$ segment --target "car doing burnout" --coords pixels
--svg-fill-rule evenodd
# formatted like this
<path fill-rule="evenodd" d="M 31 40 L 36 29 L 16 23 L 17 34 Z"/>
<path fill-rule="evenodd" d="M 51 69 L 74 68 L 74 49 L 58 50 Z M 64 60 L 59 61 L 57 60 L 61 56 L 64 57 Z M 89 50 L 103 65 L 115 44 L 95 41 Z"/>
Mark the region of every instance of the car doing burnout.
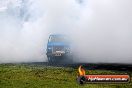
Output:
<path fill-rule="evenodd" d="M 69 40 L 68 42 L 66 35 L 65 37 L 65 35 L 55 34 L 54 35 L 50 35 L 48 40 L 47 47 L 47 51 L 46 49 L 47 53 L 46 53 L 48 60 L 48 62 L 52 62 L 59 61 L 57 62 L 61 61 L 64 61 L 65 62 L 72 59 L 71 57 L 72 57 L 70 46 Z"/>

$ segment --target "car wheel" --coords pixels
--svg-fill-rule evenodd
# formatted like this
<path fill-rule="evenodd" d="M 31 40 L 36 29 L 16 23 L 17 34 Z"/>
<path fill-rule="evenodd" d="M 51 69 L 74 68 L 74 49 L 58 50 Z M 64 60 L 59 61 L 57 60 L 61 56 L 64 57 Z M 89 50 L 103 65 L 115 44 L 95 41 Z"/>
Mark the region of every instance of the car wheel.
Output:
<path fill-rule="evenodd" d="M 48 58 L 48 62 L 51 63 L 53 62 L 53 58 L 50 56 L 46 57 Z"/>

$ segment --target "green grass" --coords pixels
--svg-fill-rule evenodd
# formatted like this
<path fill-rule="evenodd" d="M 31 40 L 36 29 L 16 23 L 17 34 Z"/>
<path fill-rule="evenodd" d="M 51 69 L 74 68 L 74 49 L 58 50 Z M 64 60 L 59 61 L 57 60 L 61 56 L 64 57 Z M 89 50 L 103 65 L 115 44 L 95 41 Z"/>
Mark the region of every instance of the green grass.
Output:
<path fill-rule="evenodd" d="M 71 68 L 65 67 L 67 68 L 61 67 L 53 67 L 47 66 L 49 67 L 43 66 L 28 65 L 18 64 L 0 64 L 0 88 L 132 88 L 132 82 L 131 82 L 127 84 L 90 84 L 80 85 L 76 83 L 77 69 Z M 89 70 L 85 73 L 96 74 L 127 74 L 124 72 L 114 71 L 100 70 Z M 129 72 L 131 76 L 132 76 L 132 73 L 130 72 Z"/>

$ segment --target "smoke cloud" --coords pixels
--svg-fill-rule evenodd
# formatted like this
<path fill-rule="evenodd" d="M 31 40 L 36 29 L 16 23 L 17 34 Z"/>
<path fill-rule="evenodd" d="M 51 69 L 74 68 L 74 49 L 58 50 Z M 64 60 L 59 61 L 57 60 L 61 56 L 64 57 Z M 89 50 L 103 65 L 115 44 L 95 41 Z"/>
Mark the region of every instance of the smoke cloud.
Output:
<path fill-rule="evenodd" d="M 51 34 L 57 33 L 58 34 L 66 34 L 71 38 L 72 42 L 72 46 L 74 54 L 74 61 L 79 62 L 90 62 L 97 63 L 101 62 L 106 63 L 132 63 L 132 24 L 132 11 L 131 0 L 1 0 L 0 3 L 0 63 L 13 62 L 26 62 L 43 61 L 47 61 L 45 53 L 48 36 Z"/>

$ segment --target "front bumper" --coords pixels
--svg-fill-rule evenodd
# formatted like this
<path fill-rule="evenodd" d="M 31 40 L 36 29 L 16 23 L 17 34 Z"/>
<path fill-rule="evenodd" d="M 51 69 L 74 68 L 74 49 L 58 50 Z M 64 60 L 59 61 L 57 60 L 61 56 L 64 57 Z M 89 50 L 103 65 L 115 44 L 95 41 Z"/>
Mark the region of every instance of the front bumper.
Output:
<path fill-rule="evenodd" d="M 57 57 L 62 56 L 66 55 L 65 51 L 56 51 L 52 53 L 46 53 L 48 57 L 49 56 L 59 56 Z"/>

